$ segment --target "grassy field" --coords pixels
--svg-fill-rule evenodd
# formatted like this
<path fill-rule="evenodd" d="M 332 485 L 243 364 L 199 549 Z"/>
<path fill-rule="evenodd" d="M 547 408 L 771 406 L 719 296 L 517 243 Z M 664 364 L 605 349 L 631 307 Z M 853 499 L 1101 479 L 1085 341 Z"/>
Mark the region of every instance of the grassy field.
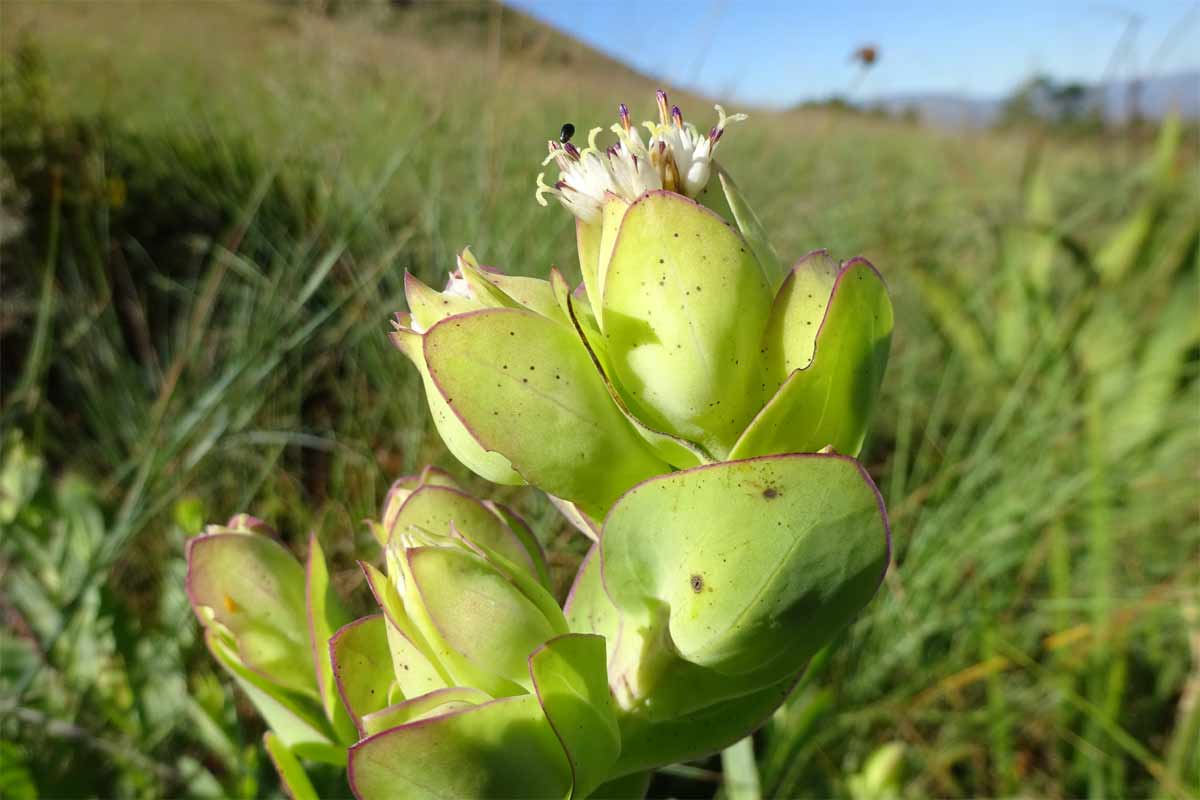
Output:
<path fill-rule="evenodd" d="M 273 521 L 299 552 L 309 529 L 318 531 L 342 592 L 359 611 L 369 604 L 353 559 L 371 551 L 365 526 L 391 480 L 432 461 L 523 510 L 547 544 L 564 589 L 585 545 L 532 490 L 487 487 L 453 462 L 433 431 L 416 374 L 385 339 L 388 314 L 403 307 L 404 270 L 438 285 L 460 246 L 514 273 L 544 275 L 553 264 L 578 277 L 569 215 L 532 200 L 545 142 L 565 122 L 608 125 L 620 100 L 648 116 L 654 84 L 497 7 L 454 6 L 333 18 L 276 4 L 4 3 L 0 8 L 0 216 L 3 457 L 0 461 L 0 797 L 258 797 L 280 792 L 259 744 L 261 724 L 204 651 L 182 589 L 184 537 L 241 509 Z M 897 561 L 867 614 L 813 663 L 801 687 L 753 741 L 753 751 L 671 768 L 656 777 L 652 796 L 754 798 L 728 778 L 757 773 L 763 797 L 1186 797 L 1200 795 L 1200 208 L 1195 128 L 1066 140 L 1038 130 L 958 135 L 859 115 L 750 112 L 753 117 L 723 141 L 722 160 L 755 205 L 785 259 L 824 246 L 842 258 L 861 253 L 882 269 L 897 303 L 897 335 L 877 423 L 862 457 L 890 505 Z M 679 94 L 685 115 L 706 121 L 711 102 Z M 348 794 L 338 774 L 318 775 L 332 795 Z"/>

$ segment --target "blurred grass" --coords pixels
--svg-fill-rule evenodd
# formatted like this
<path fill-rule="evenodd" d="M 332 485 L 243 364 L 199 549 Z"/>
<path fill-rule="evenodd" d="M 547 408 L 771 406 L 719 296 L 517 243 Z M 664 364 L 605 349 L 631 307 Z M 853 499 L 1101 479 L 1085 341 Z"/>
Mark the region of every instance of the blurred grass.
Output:
<path fill-rule="evenodd" d="M 569 119 L 582 129 L 608 121 L 620 99 L 645 113 L 654 85 L 499 7 L 461 5 L 327 17 L 280 4 L 5 4 L 0 36 L 0 217 L 3 468 L 1 475 L 0 795 L 9 796 L 259 796 L 276 790 L 253 715 L 216 673 L 197 641 L 182 589 L 181 540 L 203 521 L 251 508 L 300 543 L 310 528 L 320 532 L 341 590 L 366 608 L 352 559 L 371 550 L 363 526 L 391 479 L 430 461 L 462 474 L 433 433 L 416 378 L 384 339 L 388 314 L 403 307 L 403 270 L 437 284 L 459 246 L 515 273 L 542 274 L 554 263 L 577 275 L 569 218 L 531 199 L 545 140 Z M 724 758 L 738 779 L 722 790 L 719 759 L 663 772 L 651 790 L 675 796 L 749 796 L 755 757 L 761 796 L 1191 796 L 1200 792 L 1200 380 L 1200 224 L 1195 131 L 1167 127 L 1157 138 L 1060 141 L 1036 133 L 956 135 L 851 115 L 757 112 L 721 150 L 785 255 L 825 246 L 843 258 L 860 252 L 882 268 L 896 298 L 899 328 L 876 431 L 862 457 L 887 494 L 897 562 L 869 613 L 817 659 L 793 697 L 760 734 Z M 567 581 L 583 545 L 531 491 L 501 488 L 551 544 L 560 581 Z M 682 95 L 684 112 L 705 120 L 707 103 Z M 318 788 L 345 793 L 333 774 Z"/>

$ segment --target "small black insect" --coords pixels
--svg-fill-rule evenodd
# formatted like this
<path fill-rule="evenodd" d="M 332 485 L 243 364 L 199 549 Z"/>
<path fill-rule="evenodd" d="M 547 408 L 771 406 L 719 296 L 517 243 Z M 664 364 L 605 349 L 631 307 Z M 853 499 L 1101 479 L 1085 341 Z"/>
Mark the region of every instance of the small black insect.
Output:
<path fill-rule="evenodd" d="M 575 133 L 575 126 L 569 122 L 562 125 L 559 136 L 560 143 L 567 144 Z"/>

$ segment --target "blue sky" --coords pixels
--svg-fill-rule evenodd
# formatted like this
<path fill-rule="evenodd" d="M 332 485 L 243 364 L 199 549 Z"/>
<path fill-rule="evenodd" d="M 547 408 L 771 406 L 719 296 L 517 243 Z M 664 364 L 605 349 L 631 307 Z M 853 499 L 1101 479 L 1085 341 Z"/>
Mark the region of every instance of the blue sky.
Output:
<path fill-rule="evenodd" d="M 1119 79 L 1146 72 L 1161 73 L 1200 68 L 1200 2 L 1196 0 L 1118 0 L 1114 2 L 1015 0 L 1008 2 L 946 2 L 860 1 L 813 3 L 800 0 L 624 0 L 506 0 L 513 5 L 674 86 L 685 86 L 755 105 L 786 106 L 803 99 L 853 92 L 855 98 L 928 91 L 960 92 L 985 97 L 1002 96 L 1030 74 L 1041 70 L 1059 78 L 1095 82 L 1115 74 Z M 863 77 L 848 55 L 867 42 L 878 46 L 881 60 Z M 1119 48 L 1129 11 L 1136 11 L 1142 20 L 1132 46 Z"/>

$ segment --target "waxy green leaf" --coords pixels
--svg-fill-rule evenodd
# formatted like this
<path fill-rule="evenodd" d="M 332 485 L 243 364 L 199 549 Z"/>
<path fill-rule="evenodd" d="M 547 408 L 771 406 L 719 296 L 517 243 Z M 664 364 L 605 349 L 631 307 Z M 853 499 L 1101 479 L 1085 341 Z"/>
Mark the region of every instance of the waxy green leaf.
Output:
<path fill-rule="evenodd" d="M 596 635 L 568 634 L 549 641 L 530 656 L 528 663 L 535 693 L 570 762 L 573 776 L 572 798 L 586 798 L 605 778 L 621 750 L 621 742 L 614 707 L 607 680 L 605 639 Z"/>
<path fill-rule="evenodd" d="M 416 697 L 438 689 L 444 688 L 451 684 L 451 678 L 436 661 L 431 647 L 409 617 L 397 590 L 389 578 L 372 565 L 360 561 L 360 566 L 375 598 L 387 621 L 386 633 L 392 660 L 393 674 L 402 694 L 406 698 Z"/>
<path fill-rule="evenodd" d="M 661 460 L 677 468 L 685 468 L 711 462 L 711 458 L 699 445 L 654 429 L 644 423 L 630 408 L 630 401 L 625 398 L 615 379 L 605 340 L 592 319 L 568 290 L 564 281 L 556 280 L 553 285 L 560 304 L 592 360 L 612 401 L 629 423 Z"/>
<path fill-rule="evenodd" d="M 724 169 L 717 165 L 715 171 L 730 211 L 742 235 L 750 244 L 767 285 L 774 289 L 784 275 L 783 266 L 775 250 L 768 239 L 765 228 L 732 179 Z"/>
<path fill-rule="evenodd" d="M 359 800 L 398 800 L 437 797 L 467 800 L 503 797 L 564 799 L 570 795 L 571 769 L 561 745 L 533 694 L 496 700 L 477 707 L 428 718 L 371 736 L 350 749 L 349 778 L 352 790 Z"/>
<path fill-rule="evenodd" d="M 858 613 L 877 590 L 888 557 L 889 539 L 881 500 L 870 478 L 855 460 L 835 455 L 792 454 L 705 466 L 650 480 L 627 493 L 608 516 L 601 539 L 604 582 L 613 603 L 636 620 L 648 618 L 665 627 L 679 657 L 728 676 L 754 676 L 763 687 L 797 672 L 808 658 Z"/>
<path fill-rule="evenodd" d="M 475 686 L 497 697 L 530 690 L 526 658 L 544 641 L 567 631 L 560 610 L 556 619 L 546 615 L 547 604 L 534 601 L 521 590 L 531 588 L 546 593 L 536 582 L 520 588 L 481 557 L 460 549 L 443 547 L 407 548 L 400 558 L 405 581 L 405 609 L 433 649 L 435 656 L 454 677 L 454 685 Z"/>
<path fill-rule="evenodd" d="M 816 452 L 830 445 L 836 453 L 857 455 L 863 444 L 888 359 L 894 315 L 885 285 L 876 270 L 864 259 L 852 259 L 841 268 L 816 339 L 812 363 L 793 372 L 744 432 L 729 456 L 734 459 L 774 453 Z M 779 329 L 786 334 L 788 326 Z"/>
<path fill-rule="evenodd" d="M 214 622 L 232 635 L 237 656 L 246 666 L 275 684 L 316 698 L 320 695 L 315 671 L 306 610 L 306 572 L 288 550 L 268 537 L 252 533 L 216 533 L 190 539 L 187 548 L 188 573 L 187 589 L 193 608 L 206 628 Z"/>
<path fill-rule="evenodd" d="M 389 690 L 395 679 L 384 614 L 377 614 L 356 620 L 340 628 L 332 638 L 328 647 L 340 702 L 360 733 L 366 733 L 363 723 L 363 717 L 387 706 Z"/>
<path fill-rule="evenodd" d="M 399 508 L 391 522 L 390 537 L 409 532 L 420 539 L 427 533 L 450 539 L 452 525 L 465 537 L 497 551 L 529 573 L 541 579 L 546 573 L 545 565 L 536 563 L 543 557 L 539 548 L 531 552 L 525 543 L 500 515 L 475 498 L 459 490 L 436 486 L 423 486 L 412 492 Z"/>
<path fill-rule="evenodd" d="M 680 195 L 663 191 L 644 194 L 625 214 L 603 282 L 601 325 L 616 380 L 631 399 L 631 410 L 652 428 L 698 443 L 717 458 L 724 456 L 764 400 L 758 358 L 770 303 L 769 288 L 746 241 L 715 213 Z"/>
<path fill-rule="evenodd" d="M 357 738 L 354 734 L 355 726 L 343 707 L 333 675 L 333 666 L 330 659 L 330 641 L 335 631 L 350 622 L 351 618 L 330 584 L 327 564 L 319 541 L 315 534 L 310 535 L 308 559 L 306 565 L 306 592 L 309 633 L 315 670 L 324 710 L 340 740 L 350 743 Z"/>
<path fill-rule="evenodd" d="M 362 721 L 366 735 L 373 735 L 382 731 L 432 716 L 438 716 L 491 702 L 494 698 L 479 690 L 469 687 L 447 687 L 389 706 L 364 717 Z"/>
<path fill-rule="evenodd" d="M 426 363 L 422 335 L 410 329 L 411 321 L 406 315 L 397 315 L 398 327 L 391 334 L 392 341 L 412 362 L 420 372 L 431 414 L 440 437 L 452 454 L 463 464 L 486 480 L 504 485 L 520 485 L 525 481 L 513 468 L 509 460 L 499 453 L 490 451 L 482 445 L 449 406 L 433 381 Z"/>
<path fill-rule="evenodd" d="M 246 694 L 272 731 L 276 733 L 287 747 L 314 746 L 333 747 L 333 733 L 319 703 L 312 696 L 292 691 L 271 682 L 258 673 L 242 664 L 231 644 L 215 631 L 210 629 L 205 634 L 205 642 L 214 658 L 235 680 L 238 685 Z"/>
<path fill-rule="evenodd" d="M 576 502 L 589 514 L 600 516 L 625 489 L 639 481 L 669 469 L 634 432 L 611 401 L 590 358 L 573 331 L 532 312 L 506 309 L 490 309 L 448 319 L 434 326 L 425 336 L 424 353 L 432 379 L 448 406 L 486 449 L 505 455 L 520 474 L 547 492 Z"/>
<path fill-rule="evenodd" d="M 821 327 L 840 268 L 838 262 L 829 256 L 827 250 L 816 250 L 801 258 L 789 272 L 776 294 L 763 341 L 763 361 L 766 371 L 769 391 L 774 392 L 795 370 L 807 368 L 812 361 L 816 345 L 817 334 Z"/>
<path fill-rule="evenodd" d="M 319 800 L 317 793 L 299 761 L 291 750 L 285 746 L 279 737 L 268 730 L 263 737 L 264 746 L 288 795 L 294 800 Z"/>

